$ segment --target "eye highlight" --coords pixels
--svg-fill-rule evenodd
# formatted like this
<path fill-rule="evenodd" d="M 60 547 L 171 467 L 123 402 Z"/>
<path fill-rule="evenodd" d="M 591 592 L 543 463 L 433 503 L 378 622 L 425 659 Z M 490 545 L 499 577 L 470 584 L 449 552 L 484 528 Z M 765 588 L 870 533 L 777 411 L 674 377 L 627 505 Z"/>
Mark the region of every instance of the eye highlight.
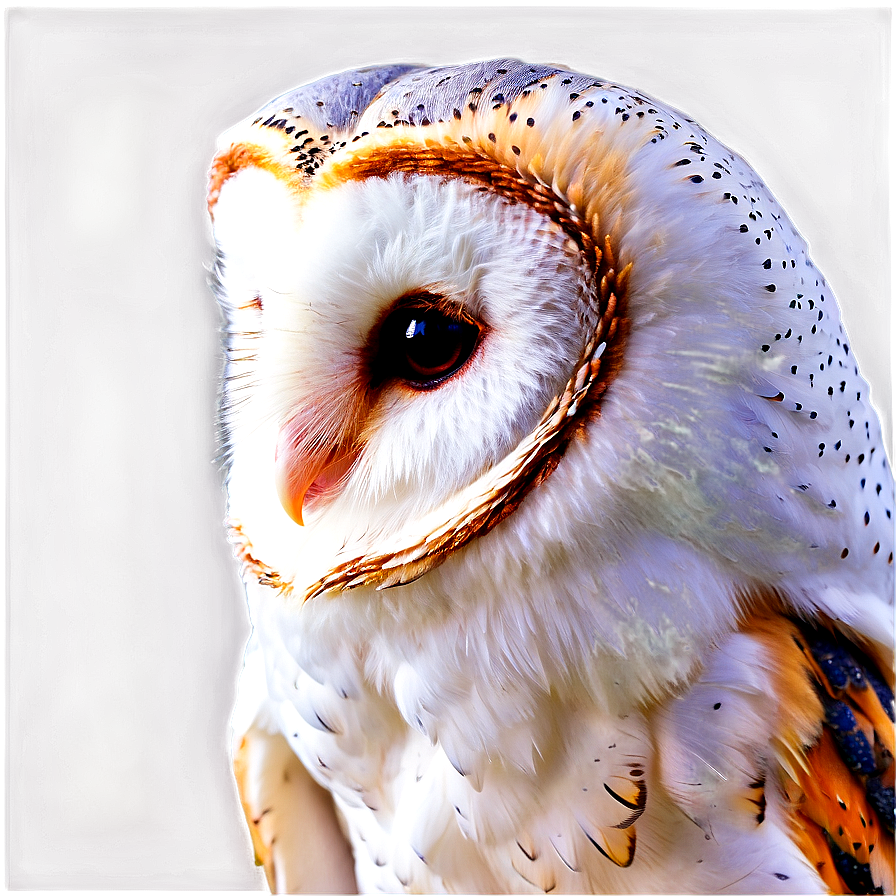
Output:
<path fill-rule="evenodd" d="M 395 307 L 386 318 L 379 331 L 378 348 L 374 364 L 374 378 L 377 382 L 396 377 L 417 388 L 429 388 L 437 385 L 451 376 L 464 365 L 476 347 L 483 327 L 458 309 L 448 307 L 435 296 L 414 296 Z"/>

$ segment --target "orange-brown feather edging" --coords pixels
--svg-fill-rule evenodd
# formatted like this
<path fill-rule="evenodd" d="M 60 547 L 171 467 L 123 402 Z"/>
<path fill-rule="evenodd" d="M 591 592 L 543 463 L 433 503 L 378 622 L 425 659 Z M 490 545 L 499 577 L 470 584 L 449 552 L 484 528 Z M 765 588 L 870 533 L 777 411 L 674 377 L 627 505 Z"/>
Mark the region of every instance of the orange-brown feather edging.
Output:
<path fill-rule="evenodd" d="M 225 522 L 228 534 L 228 540 L 233 546 L 234 556 L 240 563 L 240 574 L 243 579 L 250 577 L 255 578 L 259 584 L 273 588 L 282 594 L 289 595 L 293 589 L 291 583 L 282 578 L 278 572 L 254 556 L 252 544 L 249 538 L 244 533 L 240 522 L 229 517 Z"/>
<path fill-rule="evenodd" d="M 250 754 L 252 746 L 248 738 L 244 737 L 233 759 L 234 775 L 237 783 L 241 804 L 251 839 L 256 865 L 263 866 L 269 887 L 272 892 L 276 892 L 276 879 L 270 846 L 266 844 L 259 827 L 262 817 L 256 817 L 251 805 L 250 788 L 250 764 L 252 760 Z"/>
<path fill-rule="evenodd" d="M 292 189 L 297 189 L 301 181 L 291 166 L 284 165 L 267 149 L 249 144 L 234 144 L 227 150 L 218 154 L 213 161 L 209 174 L 207 205 L 210 215 L 214 216 L 214 209 L 217 204 L 222 187 L 228 179 L 242 169 L 253 167 L 272 173 Z"/>

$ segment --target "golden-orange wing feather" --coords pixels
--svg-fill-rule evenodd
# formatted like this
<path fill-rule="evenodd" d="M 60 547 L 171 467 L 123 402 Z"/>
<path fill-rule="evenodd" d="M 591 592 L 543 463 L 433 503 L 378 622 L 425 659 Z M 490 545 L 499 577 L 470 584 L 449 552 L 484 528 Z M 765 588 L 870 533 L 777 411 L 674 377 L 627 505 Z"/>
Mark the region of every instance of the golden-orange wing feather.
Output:
<path fill-rule="evenodd" d="M 833 893 L 894 893 L 894 750 L 893 693 L 870 651 L 865 651 L 833 629 L 797 621 L 788 628 L 791 640 L 790 651 L 799 650 L 799 659 L 815 691 L 821 711 L 820 730 L 789 769 L 785 788 L 793 803 L 793 822 L 797 842 Z"/>

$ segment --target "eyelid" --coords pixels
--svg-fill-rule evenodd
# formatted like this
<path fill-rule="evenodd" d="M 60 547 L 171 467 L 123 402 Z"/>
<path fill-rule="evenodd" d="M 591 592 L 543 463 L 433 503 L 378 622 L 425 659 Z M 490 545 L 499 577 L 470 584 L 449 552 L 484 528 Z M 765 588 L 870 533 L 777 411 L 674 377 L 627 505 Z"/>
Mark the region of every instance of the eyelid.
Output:
<path fill-rule="evenodd" d="M 388 309 L 383 318 L 383 322 L 397 311 L 407 310 L 436 311 L 447 317 L 470 324 L 477 327 L 482 331 L 486 328 L 484 323 L 471 315 L 456 301 L 443 295 L 426 291 L 421 291 L 407 294 L 401 297 Z"/>

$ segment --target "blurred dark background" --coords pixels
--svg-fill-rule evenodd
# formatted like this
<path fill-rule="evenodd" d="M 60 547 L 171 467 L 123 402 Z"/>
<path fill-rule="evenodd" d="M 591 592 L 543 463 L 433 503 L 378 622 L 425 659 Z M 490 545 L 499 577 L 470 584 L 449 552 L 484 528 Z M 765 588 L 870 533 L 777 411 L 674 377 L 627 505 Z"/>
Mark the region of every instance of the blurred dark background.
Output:
<path fill-rule="evenodd" d="M 224 503 L 215 455 L 214 415 L 219 364 L 217 311 L 205 282 L 211 251 L 204 199 L 205 177 L 217 134 L 290 86 L 345 68 L 393 60 L 443 63 L 506 55 L 566 65 L 639 88 L 687 112 L 754 165 L 811 244 L 813 256 L 839 298 L 849 333 L 892 445 L 887 135 L 889 104 L 890 15 L 884 10 L 728 12 L 583 8 L 364 8 L 359 9 L 82 11 L 22 9 L 7 12 L 8 232 L 7 799 L 8 882 L 13 888 L 261 888 L 230 774 L 228 720 L 248 627 L 242 595 L 221 524 Z"/>

